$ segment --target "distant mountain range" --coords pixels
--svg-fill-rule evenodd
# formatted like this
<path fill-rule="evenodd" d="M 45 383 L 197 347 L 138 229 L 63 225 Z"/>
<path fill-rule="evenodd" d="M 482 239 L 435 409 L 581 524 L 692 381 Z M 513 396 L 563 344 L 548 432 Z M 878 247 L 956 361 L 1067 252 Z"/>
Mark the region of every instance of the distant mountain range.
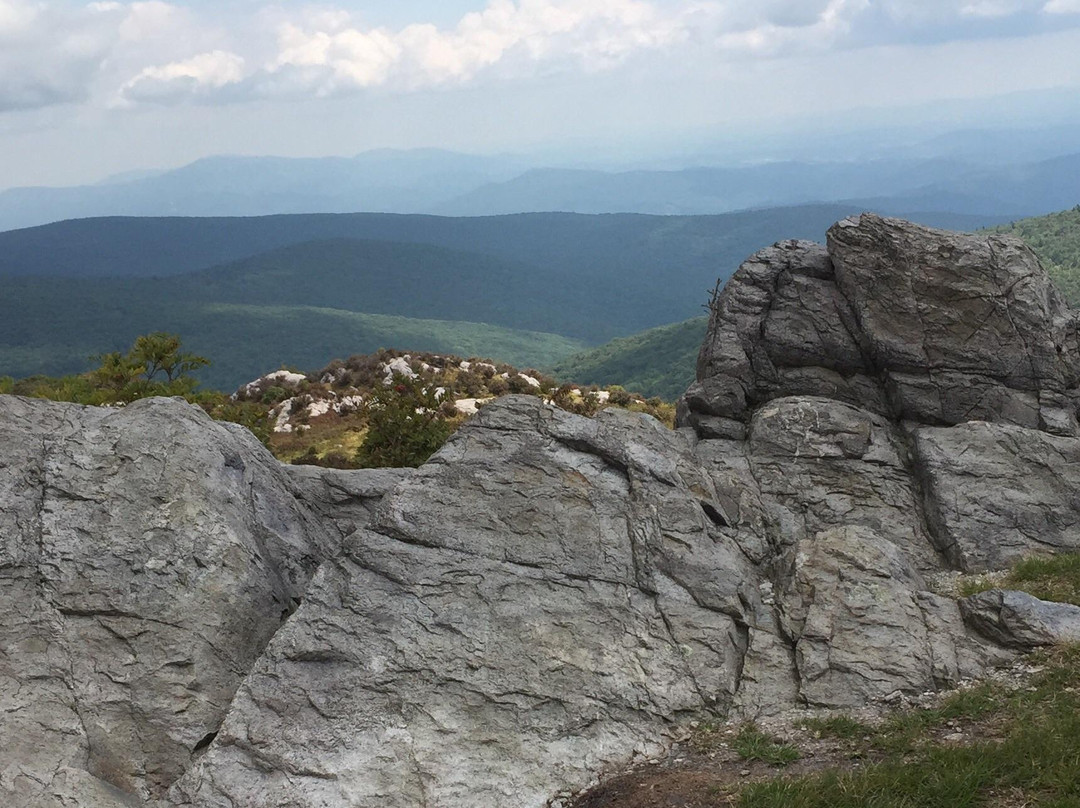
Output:
<path fill-rule="evenodd" d="M 424 212 L 482 185 L 512 178 L 528 168 L 528 163 L 513 157 L 480 157 L 437 150 L 377 150 L 349 158 L 209 157 L 171 171 L 130 172 L 93 185 L 63 188 L 16 188 L 0 192 L 0 231 L 76 218 L 110 216 L 247 216 L 283 213 L 382 212 Z"/>
<path fill-rule="evenodd" d="M 948 141 L 948 156 L 904 157 L 849 160 L 766 162 L 740 166 L 621 171 L 538 166 L 524 158 L 509 156 L 484 157 L 437 150 L 366 152 L 351 158 L 210 157 L 171 171 L 129 173 L 94 185 L 66 188 L 17 188 L 0 192 L 0 231 L 76 218 L 111 216 L 259 216 L 272 214 L 377 212 L 461 216 L 484 216 L 542 211 L 676 215 L 714 214 L 748 209 L 837 202 L 892 213 L 917 210 L 1018 218 L 1043 213 L 1080 203 L 1080 153 L 1037 161 L 980 165 L 956 153 Z"/>
<path fill-rule="evenodd" d="M 699 314 L 717 278 L 726 278 L 748 254 L 783 237 L 820 238 L 831 223 L 860 209 L 838 205 L 819 205 L 706 216 L 534 214 L 473 218 L 373 214 L 277 216 L 257 218 L 116 218 L 77 220 L 0 234 L 0 375 L 61 374 L 85 370 L 92 354 L 127 348 L 138 334 L 164 329 L 180 334 L 189 348 L 216 361 L 203 380 L 228 390 L 284 363 L 304 368 L 323 365 L 331 359 L 385 347 L 487 356 L 522 366 L 548 366 L 586 347 Z M 918 221 L 967 229 L 999 220 L 950 214 L 912 214 Z"/>
<path fill-rule="evenodd" d="M 971 168 L 958 160 L 878 160 L 863 162 L 827 162 L 823 163 L 779 162 L 732 168 L 689 168 L 680 170 L 608 172 L 589 170 L 533 169 L 510 180 L 485 185 L 436 207 L 435 213 L 469 216 L 513 213 L 525 210 L 589 213 L 634 212 L 663 215 L 711 214 L 756 208 L 842 201 L 880 195 L 888 196 L 914 193 L 943 179 L 963 177 Z M 934 206 L 927 210 L 953 210 Z"/>

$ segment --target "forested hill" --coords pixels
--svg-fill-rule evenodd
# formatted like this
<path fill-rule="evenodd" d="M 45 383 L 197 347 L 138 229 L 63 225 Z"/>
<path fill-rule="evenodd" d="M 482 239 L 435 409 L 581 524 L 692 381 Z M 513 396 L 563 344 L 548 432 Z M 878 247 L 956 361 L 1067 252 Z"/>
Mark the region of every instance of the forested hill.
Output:
<path fill-rule="evenodd" d="M 0 376 L 76 373 L 89 367 L 91 356 L 129 346 L 139 334 L 163 330 L 179 334 L 194 351 L 214 357 L 215 365 L 199 375 L 206 383 L 230 389 L 284 363 L 309 368 L 342 356 L 388 348 L 487 356 L 521 366 L 549 366 L 583 347 L 698 315 L 718 277 L 727 278 L 747 255 L 782 238 L 820 238 L 833 222 L 856 211 L 832 204 L 708 216 L 530 214 L 466 219 L 377 214 L 284 216 L 218 219 L 89 219 L 0 233 Z M 950 215 L 915 216 L 941 226 L 968 226 L 973 220 Z"/>
<path fill-rule="evenodd" d="M 1011 233 L 1024 239 L 1036 252 L 1059 288 L 1074 308 L 1080 308 L 1080 204 L 1071 209 L 1049 215 L 1021 220 L 994 228 L 998 232 Z"/>
<path fill-rule="evenodd" d="M 851 205 L 829 204 L 755 210 L 708 216 L 656 216 L 637 214 L 601 214 L 536 213 L 466 218 L 386 214 L 304 214 L 257 217 L 122 217 L 79 219 L 0 233 L 0 276 L 128 277 L 173 275 L 204 269 L 302 242 L 343 238 L 429 244 L 543 266 L 557 264 L 568 270 L 587 267 L 595 274 L 636 274 L 685 265 L 688 260 L 697 266 L 737 265 L 749 252 L 782 238 L 820 238 L 830 224 L 860 210 Z M 1000 218 L 943 213 L 909 213 L 911 219 L 934 226 L 968 230 L 1002 222 Z"/>
<path fill-rule="evenodd" d="M 582 384 L 619 385 L 647 396 L 658 396 L 671 402 L 680 396 L 694 379 L 696 360 L 707 329 L 708 317 L 700 316 L 686 321 L 647 330 L 630 336 L 617 339 L 598 347 L 574 354 L 556 364 L 552 371 L 557 378 L 575 381 Z"/>

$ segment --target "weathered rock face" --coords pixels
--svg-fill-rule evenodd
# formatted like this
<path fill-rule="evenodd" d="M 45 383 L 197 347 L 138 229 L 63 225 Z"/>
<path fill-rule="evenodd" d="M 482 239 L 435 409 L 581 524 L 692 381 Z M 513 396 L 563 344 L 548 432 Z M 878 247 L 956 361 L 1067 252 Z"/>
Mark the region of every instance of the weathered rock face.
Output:
<path fill-rule="evenodd" d="M 828 398 L 822 418 L 879 417 L 901 449 L 898 480 L 919 492 L 917 530 L 954 566 L 970 570 L 997 568 L 1021 555 L 1053 549 L 1080 549 L 1080 532 L 1074 531 L 1076 483 L 1069 459 L 1078 448 L 1077 403 L 1080 356 L 1075 315 L 1064 306 L 1032 252 L 1015 238 L 947 233 L 867 214 L 831 227 L 827 247 L 804 242 L 785 242 L 749 258 L 713 302 L 710 328 L 699 359 L 698 378 L 681 402 L 680 424 L 693 427 L 702 438 L 741 438 L 760 418 L 764 404 L 790 396 Z M 859 473 L 859 479 L 878 488 L 879 475 Z M 848 444 L 858 446 L 861 434 L 851 433 Z"/>
<path fill-rule="evenodd" d="M 927 516 L 943 550 L 958 568 L 979 570 L 1003 568 L 1019 556 L 1080 549 L 1080 440 L 1055 436 L 1036 430 L 974 421 L 950 428 L 920 428 L 914 431 L 914 444 L 927 501 Z"/>
<path fill-rule="evenodd" d="M 957 236 L 867 215 L 834 227 L 827 247 L 789 241 L 751 258 L 717 297 L 697 381 L 680 406 L 681 429 L 670 432 L 648 417 L 611 409 L 592 419 L 567 414 L 531 397 L 508 397 L 488 405 L 419 471 L 349 472 L 281 467 L 244 431 L 212 422 L 179 400 L 151 400 L 114 411 L 0 396 L 0 805 L 57 806 L 462 808 L 539 808 L 642 756 L 661 752 L 683 721 L 702 716 L 754 716 L 798 705 L 843 707 L 950 686 L 1027 647 L 1080 635 L 1080 612 L 1009 593 L 985 593 L 960 603 L 932 592 L 927 580 L 940 570 L 997 568 L 1021 554 L 1076 548 L 1075 326 L 1031 255 L 1012 241 Z"/>
<path fill-rule="evenodd" d="M 1076 402 L 1080 365 L 1076 324 L 1032 252 L 1015 238 L 947 233 L 870 215 L 837 223 L 828 233 L 828 248 L 805 242 L 786 242 L 753 256 L 740 269 L 714 303 L 708 336 L 699 361 L 699 380 L 688 393 L 689 412 L 709 430 L 711 417 L 745 422 L 756 405 L 784 395 L 823 395 L 897 418 L 942 426 L 975 420 L 1009 423 L 1070 436 L 1077 435 Z"/>
<path fill-rule="evenodd" d="M 966 620 L 983 634 L 1005 645 L 1027 649 L 1062 643 L 1080 643 L 1080 607 L 1069 604 L 1044 602 L 1024 592 L 992 590 L 968 597 L 959 603 Z"/>
<path fill-rule="evenodd" d="M 0 763 L 0 803 L 15 805 L 132 805 L 163 794 L 213 738 L 239 686 L 272 636 L 299 604 L 320 561 L 338 552 L 342 533 L 303 508 L 286 473 L 245 430 L 225 428 L 183 402 L 150 399 L 115 411 L 0 397 L 0 683 L 0 735 L 5 741 Z"/>
<path fill-rule="evenodd" d="M 598 771 L 661 748 L 675 715 L 722 709 L 732 701 L 758 596 L 754 563 L 739 549 L 739 528 L 721 524 L 724 494 L 694 463 L 688 439 L 642 416 L 611 410 L 592 420 L 571 416 L 527 396 L 488 407 L 427 465 L 382 500 L 369 527 L 350 536 L 342 558 L 323 567 L 300 609 L 276 637 L 246 683 L 215 744 L 173 792 L 177 804 L 224 806 L 243 803 L 283 805 L 504 805 L 541 806 L 561 788 L 586 786 Z"/>

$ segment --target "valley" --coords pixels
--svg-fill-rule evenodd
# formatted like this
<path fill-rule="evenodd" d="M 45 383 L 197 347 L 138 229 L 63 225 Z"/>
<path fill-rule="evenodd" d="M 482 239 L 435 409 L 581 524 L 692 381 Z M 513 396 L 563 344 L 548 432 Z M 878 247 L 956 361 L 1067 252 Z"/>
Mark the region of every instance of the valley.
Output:
<path fill-rule="evenodd" d="M 89 369 L 91 356 L 124 348 L 139 334 L 162 330 L 180 334 L 191 349 L 215 358 L 201 378 L 208 386 L 229 390 L 279 366 L 314 367 L 336 358 L 388 348 L 483 356 L 521 366 L 551 367 L 584 348 L 699 315 L 716 281 L 728 277 L 747 255 L 783 237 L 819 239 L 827 226 L 857 209 L 834 204 L 701 216 L 539 214 L 470 218 L 367 214 L 274 216 L 257 218 L 119 218 L 74 220 L 0 234 L 0 375 L 67 374 Z M 927 224 L 971 228 L 997 219 L 946 214 L 911 214 Z M 648 389 L 671 395 L 678 383 Z"/>

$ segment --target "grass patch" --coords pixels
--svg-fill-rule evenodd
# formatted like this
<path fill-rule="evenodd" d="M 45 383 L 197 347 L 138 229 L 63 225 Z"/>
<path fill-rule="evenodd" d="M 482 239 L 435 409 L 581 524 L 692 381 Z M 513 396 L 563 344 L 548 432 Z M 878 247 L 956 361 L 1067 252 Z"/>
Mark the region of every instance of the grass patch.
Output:
<path fill-rule="evenodd" d="M 959 587 L 960 594 L 965 597 L 994 588 L 1011 589 L 1023 591 L 1043 600 L 1067 603 L 1080 606 L 1080 553 L 1067 553 L 1049 557 L 1034 557 L 1020 560 L 1003 579 L 987 579 L 978 577 L 962 582 Z"/>
<path fill-rule="evenodd" d="M 866 737 L 876 732 L 876 728 L 845 715 L 836 715 L 823 718 L 810 718 L 803 721 L 802 726 L 808 730 L 816 733 L 822 737 L 828 737 L 851 741 Z"/>
<path fill-rule="evenodd" d="M 786 766 L 800 758 L 800 753 L 798 749 L 791 745 L 778 742 L 751 723 L 743 724 L 731 747 L 746 761 L 761 761 L 774 766 Z"/>
<path fill-rule="evenodd" d="M 1080 605 L 1080 553 L 1063 554 L 1048 558 L 1032 558 L 1023 560 L 1016 565 L 1010 578 L 1019 588 L 1032 594 L 1040 599 Z"/>
<path fill-rule="evenodd" d="M 287 463 L 292 463 L 304 457 L 308 463 L 311 459 L 326 460 L 336 456 L 348 462 L 348 466 L 338 464 L 341 467 L 360 467 L 355 458 L 366 433 L 366 429 L 361 419 L 355 418 L 335 420 L 329 419 L 324 423 L 313 424 L 309 430 L 290 433 L 273 433 L 269 440 L 271 450 L 280 461 Z"/>
<path fill-rule="evenodd" d="M 1007 804 L 1080 808 L 1080 646 L 1047 651 L 1035 658 L 1044 668 L 1027 687 L 1009 693 L 989 683 L 955 695 L 936 709 L 907 711 L 872 729 L 871 742 L 881 755 L 880 760 L 861 769 L 753 784 L 742 791 L 737 804 L 743 808 L 915 808 L 960 808 Z M 970 743 L 949 743 L 936 740 L 932 730 L 949 722 L 968 723 Z M 814 729 L 863 742 L 856 730 L 857 722 L 823 718 Z"/>

